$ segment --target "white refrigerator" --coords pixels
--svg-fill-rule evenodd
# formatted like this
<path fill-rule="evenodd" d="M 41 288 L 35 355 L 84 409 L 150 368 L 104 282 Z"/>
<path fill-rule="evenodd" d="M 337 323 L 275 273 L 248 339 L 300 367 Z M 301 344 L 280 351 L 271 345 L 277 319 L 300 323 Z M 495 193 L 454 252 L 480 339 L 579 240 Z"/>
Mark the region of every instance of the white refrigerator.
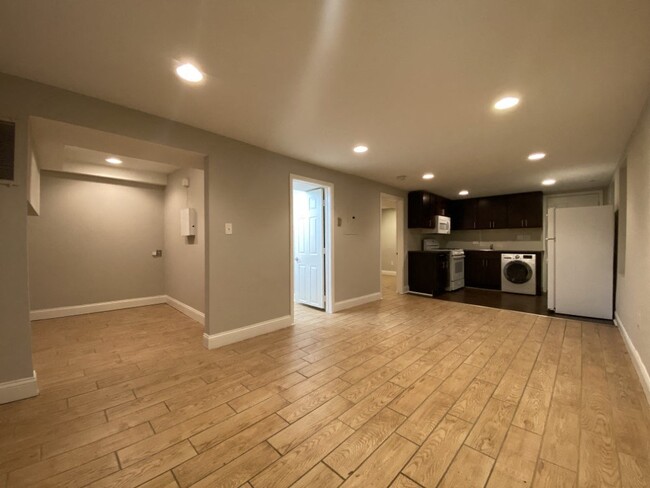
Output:
<path fill-rule="evenodd" d="M 547 269 L 548 309 L 559 313 L 593 318 L 612 319 L 613 311 L 613 292 L 614 278 L 613 274 L 614 254 L 614 213 L 613 206 L 602 206 L 566 208 L 550 208 L 547 214 Z"/>

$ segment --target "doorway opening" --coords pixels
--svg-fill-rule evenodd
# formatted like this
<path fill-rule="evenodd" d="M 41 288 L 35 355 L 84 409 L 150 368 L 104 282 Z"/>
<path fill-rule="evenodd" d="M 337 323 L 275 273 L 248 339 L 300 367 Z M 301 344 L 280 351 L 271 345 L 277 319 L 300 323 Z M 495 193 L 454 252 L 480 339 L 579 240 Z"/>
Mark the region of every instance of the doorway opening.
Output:
<path fill-rule="evenodd" d="M 299 176 L 291 175 L 290 179 L 291 247 L 290 259 L 291 265 L 291 312 L 293 318 L 296 305 L 309 307 L 313 310 L 321 310 L 332 314 L 334 285 L 333 276 L 333 245 L 332 232 L 333 184 Z"/>
<path fill-rule="evenodd" d="M 404 202 L 403 198 L 383 193 L 380 196 L 380 273 L 382 296 L 395 293 L 400 294 L 404 293 L 404 261 L 405 257 L 404 248 Z"/>
<path fill-rule="evenodd" d="M 31 320 L 39 320 L 126 309 L 150 305 L 170 305 L 199 325 L 205 324 L 205 264 L 206 260 L 205 231 L 205 155 L 72 124 L 32 117 L 30 121 L 31 139 L 31 178 L 38 182 L 27 223 Z M 156 320 L 155 309 L 150 309 L 152 320 Z"/>

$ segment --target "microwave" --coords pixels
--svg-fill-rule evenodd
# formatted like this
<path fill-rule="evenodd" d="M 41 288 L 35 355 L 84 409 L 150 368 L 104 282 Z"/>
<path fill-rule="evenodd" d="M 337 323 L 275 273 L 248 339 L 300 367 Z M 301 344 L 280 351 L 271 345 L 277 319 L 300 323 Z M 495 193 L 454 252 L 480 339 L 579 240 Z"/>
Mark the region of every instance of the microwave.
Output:
<path fill-rule="evenodd" d="M 434 233 L 439 234 L 450 234 L 451 230 L 451 218 L 447 216 L 436 215 L 433 222 L 434 224 L 433 229 Z"/>

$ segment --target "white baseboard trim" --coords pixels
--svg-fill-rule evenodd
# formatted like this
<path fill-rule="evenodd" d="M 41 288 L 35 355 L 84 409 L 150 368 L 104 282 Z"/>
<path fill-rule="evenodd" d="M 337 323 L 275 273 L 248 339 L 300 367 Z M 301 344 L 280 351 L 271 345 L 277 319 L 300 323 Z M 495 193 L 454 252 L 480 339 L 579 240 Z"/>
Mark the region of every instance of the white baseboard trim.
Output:
<path fill-rule="evenodd" d="M 650 375 L 646 366 L 643 362 L 636 348 L 632 342 L 617 312 L 614 312 L 614 322 L 618 327 L 620 331 L 627 349 L 629 353 L 642 385 L 648 402 L 650 403 Z"/>
<path fill-rule="evenodd" d="M 367 295 L 358 297 L 334 303 L 333 310 L 334 312 L 338 312 L 344 310 L 362 305 L 376 301 L 381 300 L 382 298 L 381 294 L 382 293 L 378 292 Z"/>
<path fill-rule="evenodd" d="M 23 378 L 2 383 L 0 383 L 0 404 L 3 404 L 36 396 L 39 392 L 35 371 L 33 371 L 32 377 Z"/>
<path fill-rule="evenodd" d="M 168 295 L 166 297 L 166 303 L 177 310 L 199 323 L 199 324 L 204 325 L 205 323 L 205 314 L 174 298 Z"/>
<path fill-rule="evenodd" d="M 291 315 L 284 316 L 231 330 L 214 334 L 203 333 L 203 344 L 208 349 L 214 349 L 247 339 L 275 331 L 287 327 L 292 326 L 292 320 Z"/>
<path fill-rule="evenodd" d="M 381 273 L 383 275 L 392 276 L 396 276 L 396 271 L 384 270 L 382 270 Z"/>
<path fill-rule="evenodd" d="M 115 310 L 158 304 L 162 304 L 167 303 L 167 298 L 164 294 L 159 296 L 155 296 L 104 302 L 81 305 L 70 306 L 36 310 L 30 311 L 30 321 L 64 317 Z"/>

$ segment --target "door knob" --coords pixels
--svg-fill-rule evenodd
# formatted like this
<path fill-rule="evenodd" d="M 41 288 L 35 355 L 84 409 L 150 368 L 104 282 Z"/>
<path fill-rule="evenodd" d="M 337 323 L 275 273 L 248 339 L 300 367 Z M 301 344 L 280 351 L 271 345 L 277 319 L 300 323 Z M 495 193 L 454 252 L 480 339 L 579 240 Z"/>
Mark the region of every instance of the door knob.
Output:
<path fill-rule="evenodd" d="M 300 261 L 301 260 L 297 257 L 295 257 L 295 261 L 299 263 Z"/>

